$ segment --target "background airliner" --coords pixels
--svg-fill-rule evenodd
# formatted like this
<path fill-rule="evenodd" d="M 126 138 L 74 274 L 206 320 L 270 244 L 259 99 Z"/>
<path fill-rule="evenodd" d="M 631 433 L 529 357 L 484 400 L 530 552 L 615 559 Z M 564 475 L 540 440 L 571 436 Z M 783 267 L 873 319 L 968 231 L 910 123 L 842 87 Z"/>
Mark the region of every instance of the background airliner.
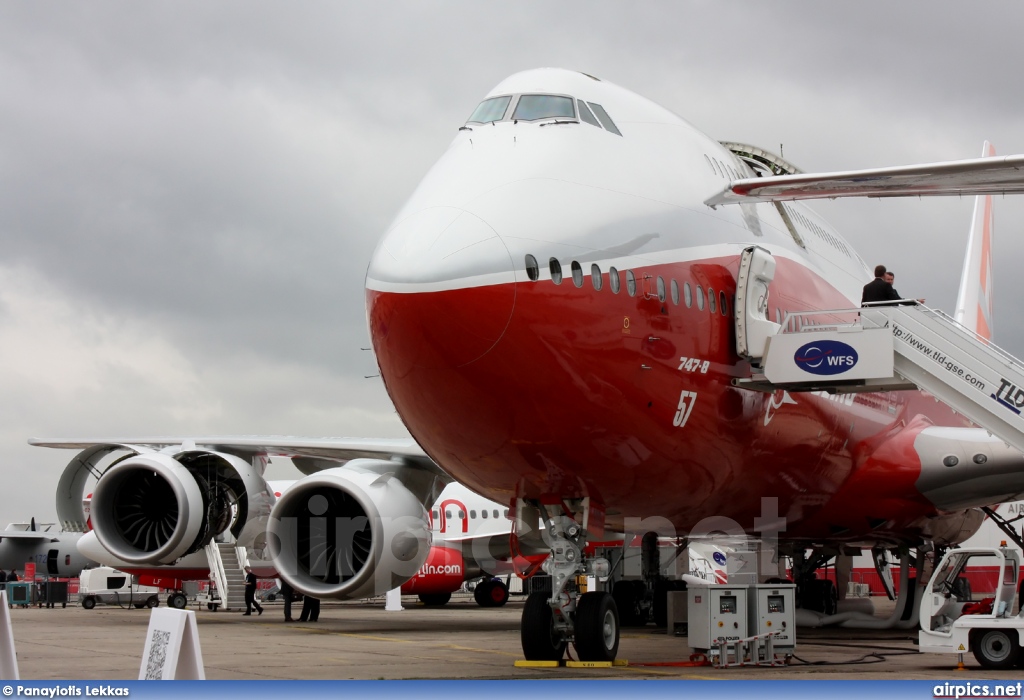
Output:
<path fill-rule="evenodd" d="M 753 533 L 781 526 L 781 550 L 792 557 L 805 604 L 823 592 L 806 577 L 841 547 L 946 545 L 964 540 L 981 522 L 977 507 L 1024 491 L 1019 459 L 937 402 L 917 392 L 859 396 L 848 402 L 817 395 L 770 396 L 735 388 L 731 380 L 751 376 L 750 364 L 736 353 L 732 312 L 740 254 L 753 245 L 768 251 L 777 266 L 767 314 L 854 307 L 869 267 L 830 225 L 800 204 L 778 201 L 811 196 L 952 194 L 1021 191 L 1020 158 L 799 177 L 784 160 L 752 146 L 719 144 L 672 113 L 622 88 L 582 73 L 547 68 L 513 75 L 488 93 L 382 237 L 366 276 L 369 331 L 388 392 L 415 441 L 277 437 L 133 438 L 33 440 L 34 444 L 81 449 L 65 476 L 102 467 L 93 498 L 92 526 L 104 547 L 126 562 L 142 565 L 173 563 L 224 531 L 249 544 L 264 533 L 279 572 L 299 589 L 316 596 L 361 597 L 412 578 L 428 557 L 430 520 L 425 507 L 453 477 L 484 496 L 515 509 L 515 541 L 551 549 L 544 568 L 556 578 L 553 594 L 533 594 L 523 610 L 523 649 L 528 658 L 560 658 L 570 640 L 583 660 L 614 659 L 619 643 L 617 604 L 609 592 L 578 593 L 575 574 L 606 572 L 607 561 L 583 555 L 588 541 L 608 530 L 638 534 L 655 517 L 683 536 L 710 519 L 724 518 Z M 972 485 L 967 496 L 917 487 L 920 478 L 944 471 L 933 450 L 918 452 L 920 436 L 933 447 L 949 440 L 990 455 L 975 473 L 1000 476 L 998 492 Z M 288 454 L 308 475 L 275 500 L 252 462 L 265 454 Z M 777 190 L 759 189 L 755 169 L 766 175 L 791 174 L 800 192 L 765 177 Z M 976 267 L 963 282 L 975 301 L 985 279 Z M 863 189 L 864 181 L 885 177 L 885 191 Z"/>
<path fill-rule="evenodd" d="M 77 577 L 83 568 L 96 562 L 79 553 L 77 545 L 82 534 L 73 532 L 64 532 L 54 523 L 37 523 L 33 520 L 28 523 L 10 523 L 0 534 L 0 567 L 6 574 L 15 569 L 19 575 L 23 575 L 26 563 L 33 563 L 38 576 Z"/>

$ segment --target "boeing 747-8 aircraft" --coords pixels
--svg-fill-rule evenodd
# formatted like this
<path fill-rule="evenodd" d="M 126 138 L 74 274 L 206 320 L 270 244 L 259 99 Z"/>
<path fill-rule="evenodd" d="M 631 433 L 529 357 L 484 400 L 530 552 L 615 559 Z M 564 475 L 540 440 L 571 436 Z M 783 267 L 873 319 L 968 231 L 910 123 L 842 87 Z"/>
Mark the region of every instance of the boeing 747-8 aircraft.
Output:
<path fill-rule="evenodd" d="M 554 592 L 531 595 L 523 611 L 522 644 L 528 659 L 558 659 L 571 641 L 582 660 L 613 659 L 619 646 L 616 596 L 576 589 L 576 575 L 606 573 L 607 561 L 587 555 L 587 544 L 607 530 L 642 534 L 654 520 L 683 536 L 712 522 L 736 523 L 747 534 L 778 537 L 780 553 L 792 555 L 805 606 L 830 596 L 810 573 L 843 548 L 945 547 L 962 541 L 979 527 L 982 507 L 1024 493 L 1022 455 L 919 390 L 852 394 L 757 392 L 737 385 L 755 376 L 756 354 L 744 340 L 753 325 L 810 323 L 814 312 L 855 307 L 872 272 L 844 236 L 797 200 L 816 197 L 1017 193 L 1024 191 L 1023 156 L 811 175 L 754 146 L 721 143 L 652 101 L 585 73 L 542 68 L 512 75 L 486 94 L 385 232 L 368 266 L 366 296 L 369 330 L 387 390 L 414 440 L 259 437 L 52 439 L 32 443 L 83 450 L 65 472 L 61 494 L 72 494 L 91 471 L 103 472 L 94 490 L 92 524 L 102 546 L 129 563 L 171 563 L 228 530 L 242 543 L 266 534 L 280 570 L 297 588 L 316 596 L 360 597 L 412 579 L 428 556 L 430 519 L 425 508 L 452 477 L 515 515 L 513 546 L 544 541 Z M 990 318 L 990 208 L 984 206 L 962 292 L 964 326 L 985 336 Z M 252 463 L 264 454 L 288 454 L 310 475 L 276 499 Z M 750 279 L 742 266 L 753 257 L 763 275 Z"/>

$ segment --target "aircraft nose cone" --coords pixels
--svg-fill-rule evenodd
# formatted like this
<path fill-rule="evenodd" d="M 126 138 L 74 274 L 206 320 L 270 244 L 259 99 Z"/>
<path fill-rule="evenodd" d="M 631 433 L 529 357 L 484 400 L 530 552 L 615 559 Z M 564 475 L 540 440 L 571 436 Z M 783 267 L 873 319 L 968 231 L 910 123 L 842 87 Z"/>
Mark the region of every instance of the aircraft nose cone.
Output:
<path fill-rule="evenodd" d="M 370 331 L 382 370 L 405 375 L 414 368 L 455 368 L 474 362 L 492 349 L 500 340 L 511 318 L 515 301 L 513 260 L 500 236 L 479 216 L 454 207 L 429 207 L 401 220 L 386 233 L 374 254 L 367 275 L 367 303 Z"/>

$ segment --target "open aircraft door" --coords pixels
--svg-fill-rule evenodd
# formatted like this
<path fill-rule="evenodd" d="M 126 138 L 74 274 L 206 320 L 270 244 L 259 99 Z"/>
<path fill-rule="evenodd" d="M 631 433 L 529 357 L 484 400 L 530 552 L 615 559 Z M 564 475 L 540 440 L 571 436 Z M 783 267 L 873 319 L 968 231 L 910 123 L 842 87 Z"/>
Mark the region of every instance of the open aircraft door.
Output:
<path fill-rule="evenodd" d="M 758 246 L 751 246 L 744 250 L 741 257 L 734 308 L 737 354 L 755 364 L 759 364 L 764 356 L 767 339 L 778 332 L 782 326 L 769 320 L 768 308 L 769 286 L 774 277 L 776 265 L 774 257 L 765 249 Z"/>

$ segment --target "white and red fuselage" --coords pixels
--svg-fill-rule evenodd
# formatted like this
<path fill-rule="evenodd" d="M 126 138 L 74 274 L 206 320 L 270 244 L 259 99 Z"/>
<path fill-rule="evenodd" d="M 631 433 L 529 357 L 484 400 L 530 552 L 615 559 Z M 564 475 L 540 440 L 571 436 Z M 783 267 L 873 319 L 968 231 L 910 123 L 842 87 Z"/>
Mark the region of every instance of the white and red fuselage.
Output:
<path fill-rule="evenodd" d="M 914 438 L 932 424 L 965 427 L 968 423 L 920 391 L 849 396 L 764 394 L 731 387 L 732 378 L 751 376 L 750 365 L 735 354 L 733 304 L 740 253 L 751 244 L 768 249 L 778 262 L 768 310 L 774 320 L 789 311 L 853 308 L 872 273 L 848 243 L 815 213 L 797 202 L 783 205 L 803 243 L 797 241 L 773 203 L 709 208 L 703 201 L 750 170 L 731 152 L 671 112 L 620 87 L 571 71 L 543 69 L 516 74 L 499 84 L 487 97 L 511 97 L 496 121 L 469 121 L 403 207 L 371 258 L 366 282 L 369 331 L 390 396 L 414 438 L 437 463 L 466 485 L 491 499 L 591 497 L 604 506 L 612 530 L 628 517 L 665 517 L 683 534 L 704 518 L 724 516 L 753 531 L 765 496 L 777 498 L 787 538 L 857 542 L 963 538 L 977 522 L 924 496 L 917 486 L 923 471 Z M 571 97 L 576 118 L 564 117 L 514 118 L 522 95 Z"/>

